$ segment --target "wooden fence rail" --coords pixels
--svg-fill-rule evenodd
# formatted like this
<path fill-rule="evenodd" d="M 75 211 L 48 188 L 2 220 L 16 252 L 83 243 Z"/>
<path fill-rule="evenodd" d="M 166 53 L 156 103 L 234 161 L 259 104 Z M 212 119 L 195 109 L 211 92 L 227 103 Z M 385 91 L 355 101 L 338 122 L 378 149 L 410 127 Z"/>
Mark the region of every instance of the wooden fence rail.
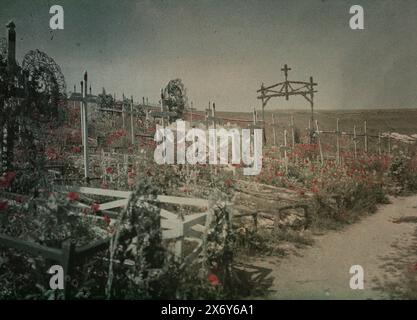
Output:
<path fill-rule="evenodd" d="M 175 240 L 175 255 L 179 261 L 181 261 L 183 266 L 193 261 L 201 252 L 203 248 L 203 243 L 202 239 L 206 228 L 206 223 L 211 212 L 208 200 L 195 198 L 178 197 L 163 195 L 158 195 L 156 202 L 195 207 L 204 208 L 204 212 L 196 213 L 188 215 L 183 218 L 176 214 L 164 209 L 160 211 L 161 218 L 162 240 Z M 53 248 L 28 241 L 14 238 L 0 233 L 0 246 L 20 250 L 32 255 L 39 255 L 48 260 L 54 261 L 63 267 L 66 279 L 71 279 L 72 273 L 74 266 L 82 264 L 87 259 L 102 251 L 108 249 L 110 245 L 111 236 L 104 238 L 83 246 L 78 247 L 70 240 L 66 240 L 61 243 L 61 248 Z M 109 210 L 126 206 L 131 192 L 115 190 L 69 186 L 55 186 L 55 191 L 62 192 L 77 192 L 81 194 L 95 195 L 112 197 L 121 199 L 100 204 L 100 210 L 106 212 L 110 218 L 117 219 L 119 215 L 115 212 Z M 183 246 L 184 239 L 198 242 L 198 244 L 191 253 L 184 257 Z M 73 209 L 82 209 L 90 206 L 74 200 Z M 121 239 L 127 239 L 134 236 L 126 231 L 121 233 Z M 64 289 L 64 297 L 68 295 L 68 283 L 66 283 Z M 143 198 L 144 201 L 153 206 L 150 199 Z M 13 196 L 19 196 L 14 193 Z"/>
<path fill-rule="evenodd" d="M 352 131 L 344 131 L 340 130 L 340 123 L 339 119 L 336 119 L 336 126 L 335 130 L 328 130 L 320 128 L 317 119 L 314 124 L 314 129 L 312 129 L 312 125 L 310 121 L 309 124 L 308 133 L 312 132 L 319 150 L 319 159 L 322 164 L 325 157 L 323 147 L 323 139 L 324 135 L 334 135 L 335 137 L 334 143 L 335 151 L 335 155 L 326 155 L 326 158 L 334 158 L 337 164 L 341 164 L 341 153 L 342 149 L 341 142 L 341 137 L 350 137 L 351 141 L 350 148 L 352 152 L 354 159 L 357 159 L 360 155 L 360 148 L 365 156 L 371 152 L 372 152 L 380 156 L 384 153 L 391 155 L 393 150 L 392 145 L 393 138 L 391 132 L 383 134 L 379 131 L 378 134 L 369 134 L 367 126 L 367 121 L 363 121 L 363 132 L 358 132 L 358 125 L 353 125 Z M 296 145 L 294 137 L 294 118 L 291 116 L 290 126 L 292 139 L 292 144 L 287 144 L 287 135 L 288 131 L 284 126 L 283 133 L 283 145 L 281 145 L 280 150 L 283 151 L 283 155 L 285 163 L 287 162 L 288 154 L 288 150 L 294 149 Z M 276 122 L 276 118 L 272 114 L 272 123 L 271 123 L 274 145 L 276 144 L 276 131 L 278 127 Z M 370 149 L 369 147 L 371 138 L 374 139 L 374 148 Z M 409 142 L 397 139 L 397 144 L 406 143 L 411 143 Z M 362 145 L 362 148 L 358 147 Z"/>

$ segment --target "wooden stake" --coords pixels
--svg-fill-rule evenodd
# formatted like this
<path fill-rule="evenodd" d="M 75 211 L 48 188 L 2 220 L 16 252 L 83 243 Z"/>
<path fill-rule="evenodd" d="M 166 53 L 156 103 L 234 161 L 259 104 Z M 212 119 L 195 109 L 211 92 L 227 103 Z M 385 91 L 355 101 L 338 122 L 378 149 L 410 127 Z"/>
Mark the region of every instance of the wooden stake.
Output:
<path fill-rule="evenodd" d="M 381 146 L 381 134 L 379 131 L 378 136 L 378 153 L 380 157 L 382 153 Z"/>
<path fill-rule="evenodd" d="M 164 93 L 162 88 L 161 90 L 161 98 L 160 105 L 162 116 L 162 127 L 165 128 L 165 125 L 163 111 L 164 113 L 163 103 Z"/>
<path fill-rule="evenodd" d="M 388 143 L 388 154 L 391 155 L 391 132 L 389 132 Z"/>
<path fill-rule="evenodd" d="M 133 109 L 133 96 L 131 96 L 130 107 L 131 129 L 131 142 L 132 146 L 134 145 L 135 141 L 134 126 Z"/>
<path fill-rule="evenodd" d="M 367 122 L 365 119 L 364 124 L 364 141 L 365 153 L 368 153 L 368 142 L 367 127 Z"/>
<path fill-rule="evenodd" d="M 82 81 L 80 82 L 81 90 L 82 101 L 79 102 L 80 106 L 80 113 L 81 127 L 82 145 L 84 146 L 85 143 L 84 138 L 84 102 L 83 103 L 84 97 L 84 82 Z"/>
<path fill-rule="evenodd" d="M 291 126 L 292 142 L 292 147 L 294 150 L 295 146 L 295 135 L 294 122 L 294 118 L 292 114 L 291 116 Z"/>
<path fill-rule="evenodd" d="M 193 125 L 193 101 L 191 101 L 191 105 L 190 118 L 190 126 L 192 129 Z"/>
<path fill-rule="evenodd" d="M 313 77 L 310 77 L 310 98 L 311 116 L 311 122 L 314 123 L 314 84 Z M 311 131 L 310 136 L 310 143 L 312 143 L 313 135 Z"/>
<path fill-rule="evenodd" d="M 83 107 L 83 136 L 84 144 L 83 148 L 84 154 L 84 178 L 85 178 L 87 182 L 89 178 L 89 170 L 88 166 L 89 162 L 88 155 L 88 121 L 87 116 L 88 118 L 88 112 L 87 108 L 88 108 L 86 96 L 87 88 L 87 84 L 88 80 L 87 71 L 85 71 L 84 76 L 84 86 L 82 103 Z"/>
<path fill-rule="evenodd" d="M 213 128 L 216 129 L 216 106 L 214 102 L 213 101 L 212 110 L 213 124 Z"/>
<path fill-rule="evenodd" d="M 272 114 L 272 118 L 273 130 L 273 145 L 276 146 L 276 134 L 275 125 L 274 114 Z"/>
<path fill-rule="evenodd" d="M 354 158 L 356 161 L 357 157 L 357 142 L 356 138 L 357 140 L 356 131 L 356 127 L 354 124 L 353 130 L 353 134 L 354 134 L 353 138 L 354 146 Z"/>
<path fill-rule="evenodd" d="M 321 142 L 319 128 L 318 124 L 318 120 L 315 120 L 316 126 L 317 136 L 319 147 L 320 155 L 320 159 L 322 166 L 324 162 L 324 159 L 323 155 Z"/>
<path fill-rule="evenodd" d="M 288 165 L 287 148 L 287 131 L 288 130 L 284 129 L 284 155 L 285 169 L 286 175 L 288 172 Z"/>
<path fill-rule="evenodd" d="M 126 128 L 125 123 L 125 105 L 123 101 L 122 106 L 122 126 L 124 132 Z"/>
<path fill-rule="evenodd" d="M 339 119 L 337 119 L 336 124 L 336 162 L 339 166 L 340 164 L 340 136 L 339 123 Z"/>

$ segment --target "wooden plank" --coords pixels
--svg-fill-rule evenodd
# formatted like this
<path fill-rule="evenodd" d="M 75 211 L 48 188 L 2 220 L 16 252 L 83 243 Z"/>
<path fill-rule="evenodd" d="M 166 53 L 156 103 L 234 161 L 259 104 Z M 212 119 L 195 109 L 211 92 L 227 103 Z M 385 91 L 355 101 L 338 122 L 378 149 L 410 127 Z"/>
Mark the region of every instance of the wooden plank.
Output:
<path fill-rule="evenodd" d="M 123 191 L 107 189 L 93 188 L 89 187 L 67 186 L 56 186 L 55 188 L 59 191 L 76 192 L 86 194 L 115 197 L 124 198 L 129 198 L 131 192 L 129 191 Z"/>
<path fill-rule="evenodd" d="M 117 208 L 121 207 L 125 207 L 127 205 L 128 201 L 128 199 L 123 199 L 121 200 L 117 200 L 100 204 L 100 210 L 105 210 Z"/>
<path fill-rule="evenodd" d="M 182 267 L 183 267 L 189 264 L 198 257 L 198 255 L 202 252 L 203 248 L 203 241 L 199 240 L 199 245 L 186 257 L 185 257 L 181 266 Z"/>
<path fill-rule="evenodd" d="M 206 209 L 209 205 L 209 201 L 205 199 L 195 198 L 180 197 L 172 196 L 160 195 L 156 198 L 161 202 L 174 204 L 201 207 L 206 207 Z"/>
<path fill-rule="evenodd" d="M 86 194 L 90 194 L 104 196 L 116 197 L 128 199 L 132 191 L 123 191 L 107 189 L 103 189 L 87 187 L 67 186 L 56 186 L 57 191 L 76 192 Z M 157 200 L 161 202 L 182 205 L 202 207 L 208 207 L 208 200 L 204 199 L 194 198 L 181 197 L 162 195 L 158 195 Z M 149 199 L 141 198 L 142 199 L 149 201 Z"/>
<path fill-rule="evenodd" d="M 161 219 L 161 227 L 165 229 L 173 230 L 174 229 L 178 229 L 176 230 L 182 229 L 182 223 L 178 222 L 172 222 L 171 220 L 167 220 Z"/>
<path fill-rule="evenodd" d="M 2 234 L 0 234 L 0 245 L 10 248 L 15 248 L 13 249 L 21 250 L 34 255 L 40 255 L 47 259 L 48 259 L 60 262 L 63 256 L 61 249 L 52 248 L 35 243 L 29 242 L 24 240 L 18 239 Z"/>
<path fill-rule="evenodd" d="M 202 233 L 191 228 L 198 224 L 203 225 L 205 224 L 207 217 L 207 212 L 203 212 L 205 213 L 196 214 L 186 217 L 184 222 L 183 225 L 183 233 L 185 237 L 190 237 L 201 238 L 202 234 L 200 234 Z"/>
<path fill-rule="evenodd" d="M 72 273 L 74 266 L 75 260 L 74 262 L 75 245 L 71 240 L 67 240 L 62 243 L 62 252 L 60 264 L 62 267 L 64 271 L 65 280 L 64 289 L 64 298 L 68 298 L 67 297 L 70 293 L 71 285 Z"/>
<path fill-rule="evenodd" d="M 208 213 L 206 210 L 206 212 L 200 213 L 195 214 L 187 216 L 184 219 L 184 226 L 187 227 L 191 226 L 194 224 L 204 224 Z"/>
<path fill-rule="evenodd" d="M 182 236 L 182 234 L 180 234 L 178 229 L 168 229 L 166 230 L 162 230 L 162 238 L 163 240 L 176 239 Z"/>
<path fill-rule="evenodd" d="M 161 214 L 161 218 L 171 221 L 180 221 L 180 219 L 177 214 L 175 214 L 167 210 L 163 209 L 161 209 L 160 216 Z"/>

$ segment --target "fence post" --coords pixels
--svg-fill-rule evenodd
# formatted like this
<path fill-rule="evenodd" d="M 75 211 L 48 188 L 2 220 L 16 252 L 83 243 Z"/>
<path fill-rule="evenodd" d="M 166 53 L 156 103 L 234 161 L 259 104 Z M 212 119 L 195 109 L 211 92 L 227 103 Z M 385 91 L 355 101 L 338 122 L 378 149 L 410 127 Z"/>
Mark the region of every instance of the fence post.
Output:
<path fill-rule="evenodd" d="M 354 158 L 356 161 L 357 157 L 357 142 L 356 138 L 357 139 L 356 132 L 356 128 L 355 124 L 353 128 L 353 132 L 354 148 Z"/>
<path fill-rule="evenodd" d="M 381 134 L 379 131 L 378 136 L 378 153 L 380 157 L 382 153 L 381 146 Z"/>
<path fill-rule="evenodd" d="M 205 118 L 206 126 L 206 130 L 210 129 L 209 128 L 209 119 L 211 111 L 211 103 L 209 100 L 208 109 L 206 109 Z"/>
<path fill-rule="evenodd" d="M 391 155 L 391 132 L 389 132 L 388 143 L 388 154 Z"/>
<path fill-rule="evenodd" d="M 320 155 L 320 159 L 322 166 L 324 162 L 324 159 L 322 149 L 321 141 L 320 137 L 320 133 L 318 124 L 318 120 L 315 120 L 316 126 L 317 137 L 319 146 Z"/>
<path fill-rule="evenodd" d="M 295 116 L 291 115 L 291 125 L 292 141 L 292 147 L 294 150 L 295 146 L 295 136 L 294 121 L 294 117 Z"/>
<path fill-rule="evenodd" d="M 81 131 L 82 144 L 84 147 L 85 142 L 84 141 L 84 117 L 84 101 L 83 103 L 84 95 L 84 82 L 82 81 L 80 81 L 81 93 L 81 98 L 82 98 L 79 102 L 80 105 L 80 109 Z"/>
<path fill-rule="evenodd" d="M 61 265 L 64 271 L 64 299 L 66 299 L 67 298 L 70 291 L 69 288 L 71 284 L 72 278 L 72 269 L 74 265 L 74 263 L 73 258 L 74 260 L 75 247 L 74 243 L 70 240 L 67 240 L 62 243 L 61 247 L 62 251 L 62 256 Z"/>
<path fill-rule="evenodd" d="M 367 122 L 365 119 L 364 124 L 364 141 L 365 153 L 368 153 L 368 143 L 367 128 Z"/>
<path fill-rule="evenodd" d="M 339 118 L 337 118 L 336 125 L 336 162 L 339 166 L 340 164 L 340 137 L 339 122 Z"/>
<path fill-rule="evenodd" d="M 285 171 L 286 175 L 288 172 L 288 164 L 287 147 L 287 131 L 288 130 L 284 129 L 284 155 Z"/>
<path fill-rule="evenodd" d="M 190 116 L 190 128 L 193 128 L 193 101 L 191 101 L 191 105 Z"/>
<path fill-rule="evenodd" d="M 214 102 L 213 101 L 212 110 L 213 126 L 214 129 L 216 129 L 216 106 Z"/>
<path fill-rule="evenodd" d="M 133 109 L 133 96 L 131 96 L 130 108 L 131 118 L 131 141 L 133 147 L 135 141 L 134 126 Z"/>
<path fill-rule="evenodd" d="M 182 262 L 183 258 L 183 252 L 184 234 L 184 225 L 182 221 L 179 225 L 179 237 L 176 239 L 174 248 L 175 252 L 175 258 L 176 258 L 178 262 Z"/>
<path fill-rule="evenodd" d="M 275 123 L 274 114 L 272 114 L 272 119 L 273 129 L 272 127 L 273 131 L 273 143 L 275 147 L 276 145 L 276 136 Z"/>
<path fill-rule="evenodd" d="M 83 107 L 83 138 L 84 144 L 83 148 L 84 158 L 84 177 L 88 183 L 89 175 L 89 169 L 88 164 L 89 166 L 88 147 L 88 112 L 87 107 L 88 109 L 87 98 L 87 86 L 88 78 L 87 71 L 85 71 L 84 76 L 84 86 L 82 103 Z"/>
<path fill-rule="evenodd" d="M 123 100 L 122 107 L 122 125 L 123 131 L 126 131 L 125 120 L 125 104 Z"/>

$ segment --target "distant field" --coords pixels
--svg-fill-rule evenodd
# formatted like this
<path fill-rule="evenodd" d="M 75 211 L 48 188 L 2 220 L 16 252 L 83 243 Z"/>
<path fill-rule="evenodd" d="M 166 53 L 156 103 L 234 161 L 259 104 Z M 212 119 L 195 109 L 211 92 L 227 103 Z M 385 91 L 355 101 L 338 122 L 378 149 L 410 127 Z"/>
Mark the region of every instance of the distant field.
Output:
<path fill-rule="evenodd" d="M 333 110 L 316 110 L 313 117 L 318 120 L 319 124 L 320 130 L 327 130 L 331 131 L 336 129 L 336 119 L 339 118 L 340 131 L 353 132 L 354 124 L 358 135 L 363 133 L 364 121 L 367 120 L 367 131 L 369 135 L 378 135 L 379 132 L 382 133 L 394 132 L 408 135 L 417 134 L 417 109 L 381 109 L 377 110 L 343 110 L 339 111 Z M 274 114 L 276 126 L 276 134 L 277 144 L 283 144 L 283 133 L 284 129 L 290 130 L 290 120 L 293 115 L 295 126 L 299 131 L 303 143 L 307 141 L 307 129 L 311 113 L 306 109 L 305 111 L 279 110 L 266 110 L 265 115 L 265 119 L 267 124 L 266 133 L 269 145 L 273 141 L 272 121 L 272 114 Z M 247 120 L 252 119 L 252 112 L 217 112 L 217 116 L 222 118 L 243 119 Z M 322 138 L 324 143 L 333 144 L 334 136 L 323 136 Z M 377 141 L 376 137 L 369 139 L 370 148 L 375 150 Z M 347 144 L 353 143 L 350 137 L 344 137 L 344 143 Z M 358 138 L 358 148 L 360 149 L 364 146 L 361 138 Z M 382 140 L 383 149 L 388 149 L 387 140 Z M 258 110 L 258 116 L 261 121 L 262 113 Z M 242 123 L 241 126 L 246 127 L 248 123 Z M 289 141 L 291 140 L 289 135 Z"/>
<path fill-rule="evenodd" d="M 314 116 L 319 122 L 320 127 L 327 130 L 335 129 L 336 125 L 336 119 L 339 118 L 340 130 L 352 130 L 354 124 L 360 129 L 363 125 L 363 121 L 367 120 L 368 130 L 371 134 L 388 131 L 397 132 L 405 134 L 413 134 L 417 133 L 417 109 L 404 109 L 390 110 L 384 109 L 382 110 L 368 110 L 320 111 L 315 111 Z M 265 115 L 267 124 L 272 122 L 272 112 L 279 126 L 283 129 L 288 127 L 291 115 L 294 116 L 296 128 L 307 128 L 309 119 L 311 115 L 309 111 L 293 111 L 289 110 L 277 111 L 266 110 Z M 251 119 L 253 113 L 227 112 L 217 112 L 220 117 Z M 261 113 L 259 110 L 259 116 L 261 119 Z"/>

